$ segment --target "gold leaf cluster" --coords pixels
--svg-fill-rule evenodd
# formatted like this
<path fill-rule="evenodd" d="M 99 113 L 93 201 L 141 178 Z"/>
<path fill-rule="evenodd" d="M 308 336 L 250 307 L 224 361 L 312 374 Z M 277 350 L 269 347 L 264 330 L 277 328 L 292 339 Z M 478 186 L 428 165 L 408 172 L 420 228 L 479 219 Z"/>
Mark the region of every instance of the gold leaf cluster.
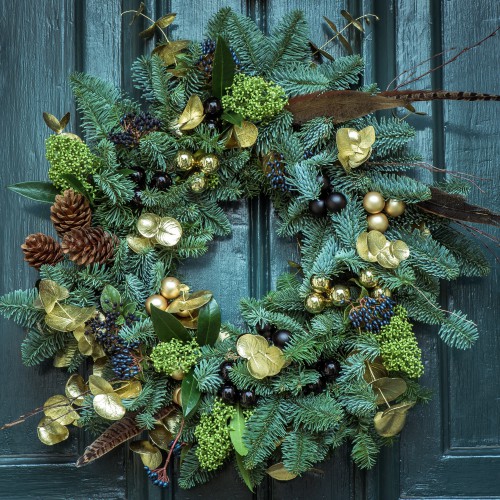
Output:
<path fill-rule="evenodd" d="M 163 246 L 170 247 L 174 246 L 181 240 L 183 230 L 181 224 L 175 219 L 171 217 L 161 217 L 152 213 L 143 213 L 137 221 L 136 227 L 142 238 L 131 236 L 127 237 L 127 241 L 131 249 L 139 253 L 145 249 L 150 245 L 159 244 Z M 149 243 L 145 242 L 149 239 Z"/>
<path fill-rule="evenodd" d="M 242 121 L 241 126 L 235 125 L 231 128 L 226 144 L 226 148 L 247 148 L 253 146 L 257 140 L 258 134 L 258 129 L 256 125 L 252 123 L 247 121 Z"/>
<path fill-rule="evenodd" d="M 189 99 L 183 111 L 179 117 L 176 127 L 178 130 L 185 131 L 191 130 L 198 126 L 205 118 L 203 104 L 199 96 L 193 94 Z"/>
<path fill-rule="evenodd" d="M 357 168 L 368 160 L 372 152 L 372 146 L 375 141 L 375 130 L 373 126 L 369 126 L 359 131 L 351 128 L 342 128 L 337 131 L 336 138 L 338 153 L 338 159 L 343 167 L 348 172 L 353 168 Z"/>
<path fill-rule="evenodd" d="M 359 236 L 356 243 L 356 248 L 359 255 L 363 260 L 370 262 L 377 262 L 383 267 L 389 269 L 394 269 L 398 267 L 401 262 L 409 257 L 410 251 L 406 243 L 401 240 L 396 240 L 389 242 L 383 233 L 374 230 L 367 232 L 362 232 Z"/>
<path fill-rule="evenodd" d="M 244 334 L 238 340 L 236 346 L 238 354 L 243 358 L 248 360 L 247 367 L 250 374 L 257 379 L 262 379 L 269 376 L 273 376 L 279 373 L 285 364 L 285 359 L 282 351 L 277 346 L 270 346 L 265 338 L 261 336 L 249 334 Z"/>

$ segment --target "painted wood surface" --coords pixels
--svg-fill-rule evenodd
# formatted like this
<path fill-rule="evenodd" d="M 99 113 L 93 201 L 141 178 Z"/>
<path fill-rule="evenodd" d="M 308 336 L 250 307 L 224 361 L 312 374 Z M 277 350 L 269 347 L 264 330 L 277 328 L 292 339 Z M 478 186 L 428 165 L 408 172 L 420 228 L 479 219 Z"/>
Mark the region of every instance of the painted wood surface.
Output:
<path fill-rule="evenodd" d="M 488 279 L 467 280 L 443 289 L 443 304 L 464 310 L 478 323 L 483 336 L 473 350 L 461 353 L 445 348 L 437 338 L 435 328 L 418 329 L 426 363 L 425 383 L 436 391 L 431 405 L 413 410 L 400 440 L 393 448 L 385 450 L 377 469 L 366 476 L 352 466 L 347 449 L 341 449 L 322 467 L 323 475 L 308 475 L 290 483 L 267 482 L 253 495 L 247 491 L 230 465 L 212 483 L 187 492 L 175 489 L 161 492 L 146 480 L 140 463 L 124 450 L 119 450 L 86 469 L 74 469 L 73 462 L 90 438 L 82 433 L 75 439 L 49 449 L 36 440 L 36 420 L 0 435 L 0 498 L 17 499 L 161 499 L 272 499 L 393 500 L 399 498 L 500 498 L 500 401 L 498 393 L 500 343 L 498 332 L 498 268 Z M 76 69 L 102 76 L 134 93 L 129 71 L 132 60 L 152 48 L 136 36 L 143 25 L 128 26 L 128 18 L 120 13 L 138 6 L 139 0 L 45 0 L 41 2 L 0 0 L 0 93 L 2 97 L 3 125 L 0 140 L 3 164 L 0 170 L 1 186 L 33 178 L 45 178 L 47 168 L 43 144 L 49 132 L 40 120 L 43 110 L 60 115 L 75 108 L 67 83 L 69 73 Z M 311 26 L 311 39 L 318 44 L 325 43 L 328 32 L 321 18 L 322 14 L 340 22 L 339 10 L 345 8 L 354 14 L 373 12 L 382 18 L 364 37 L 351 39 L 362 48 L 367 61 L 366 83 L 377 81 L 382 89 L 398 74 L 442 50 L 469 45 L 499 25 L 500 9 L 498 2 L 479 0 L 473 3 L 456 0 L 347 0 L 343 1 L 267 0 L 173 0 L 167 1 L 147 0 L 146 7 L 153 17 L 172 11 L 179 15 L 172 36 L 201 39 L 206 21 L 218 8 L 227 5 L 254 18 L 264 30 L 271 31 L 283 14 L 296 7 L 304 10 Z M 275 237 L 275 217 L 266 199 L 226 205 L 233 227 L 233 236 L 215 241 L 206 257 L 185 264 L 183 274 L 194 288 L 212 288 L 223 309 L 224 319 L 239 323 L 237 297 L 263 295 L 297 255 L 295 244 Z M 486 192 L 474 191 L 473 200 L 499 210 L 498 167 L 500 126 L 496 104 L 451 103 L 443 105 L 418 104 L 429 115 L 410 119 L 419 132 L 413 146 L 437 166 L 469 172 L 493 180 L 481 183 Z M 18 349 L 24 333 L 2 319 L 3 344 L 0 353 L 2 381 L 0 392 L 0 421 L 7 421 L 36 406 L 61 389 L 67 376 L 47 365 L 31 369 L 22 366 Z M 2 226 L 0 292 L 33 286 L 37 274 L 23 263 L 18 246 L 29 232 L 52 232 L 47 210 L 4 191 L 0 199 Z M 430 87 L 500 93 L 497 73 L 499 41 L 495 39 L 445 69 L 419 82 L 420 88 Z M 430 173 L 418 172 L 420 176 L 430 181 Z M 337 55 L 342 51 L 334 45 L 331 51 Z"/>

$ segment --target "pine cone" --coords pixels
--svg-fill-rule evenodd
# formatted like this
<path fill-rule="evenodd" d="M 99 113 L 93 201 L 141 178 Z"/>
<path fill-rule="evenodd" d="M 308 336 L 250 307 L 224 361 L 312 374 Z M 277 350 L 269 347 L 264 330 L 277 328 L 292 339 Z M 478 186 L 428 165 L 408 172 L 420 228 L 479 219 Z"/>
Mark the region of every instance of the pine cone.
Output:
<path fill-rule="evenodd" d="M 100 227 L 87 227 L 74 229 L 64 234 L 63 240 L 61 246 L 64 253 L 74 262 L 79 265 L 102 264 L 113 259 L 116 246 L 118 245 L 119 239 L 114 235 L 106 232 Z"/>
<path fill-rule="evenodd" d="M 55 239 L 42 233 L 27 235 L 24 244 L 20 245 L 25 256 L 25 260 L 34 268 L 38 269 L 45 264 L 53 265 L 61 261 L 64 257 L 61 246 Z"/>
<path fill-rule="evenodd" d="M 83 195 L 75 192 L 72 189 L 64 190 L 64 194 L 56 196 L 55 201 L 51 208 L 51 219 L 58 234 L 62 238 L 66 232 L 76 228 L 84 228 L 90 226 L 92 214 L 89 203 Z"/>

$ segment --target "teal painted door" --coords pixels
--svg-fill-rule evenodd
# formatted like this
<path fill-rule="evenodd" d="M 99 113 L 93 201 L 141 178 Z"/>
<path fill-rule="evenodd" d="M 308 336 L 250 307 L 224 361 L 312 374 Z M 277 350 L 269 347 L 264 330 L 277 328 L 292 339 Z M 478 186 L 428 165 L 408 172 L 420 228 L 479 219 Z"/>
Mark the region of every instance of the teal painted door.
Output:
<path fill-rule="evenodd" d="M 311 475 L 289 483 L 268 482 L 254 495 L 258 499 L 394 500 L 400 498 L 500 498 L 500 354 L 498 266 L 488 279 L 455 283 L 442 291 L 443 304 L 462 309 L 479 324 L 482 337 L 472 351 L 453 352 L 440 343 L 432 329 L 420 329 L 419 338 L 426 362 L 425 383 L 435 391 L 431 404 L 413 411 L 400 439 L 393 448 L 385 450 L 376 471 L 364 475 L 349 462 L 347 450 L 341 450 L 321 467 L 324 475 Z M 40 2 L 0 0 L 0 40 L 2 120 L 0 181 L 2 186 L 30 179 L 43 179 L 47 170 L 43 145 L 48 133 L 40 118 L 43 110 L 59 115 L 71 110 L 75 129 L 75 108 L 66 80 L 74 69 L 100 75 L 133 92 L 128 70 L 133 59 L 152 48 L 137 37 L 141 23 L 130 27 L 120 12 L 138 6 L 139 0 L 44 0 Z M 328 35 L 320 19 L 323 14 L 337 21 L 342 7 L 356 14 L 374 12 L 382 18 L 363 40 L 356 38 L 351 41 L 364 52 L 367 62 L 366 82 L 377 81 L 383 89 L 394 76 L 435 54 L 452 48 L 470 45 L 495 29 L 500 19 L 500 4 L 493 0 L 466 2 L 462 0 L 316 0 L 203 0 L 146 1 L 146 8 L 153 18 L 172 10 L 179 15 L 175 38 L 202 38 L 202 28 L 211 14 L 226 4 L 255 18 L 264 29 L 270 30 L 285 11 L 295 8 L 304 9 L 310 22 L 313 42 L 322 44 Z M 163 495 L 146 481 L 141 467 L 123 449 L 114 452 L 95 465 L 78 470 L 72 465 L 89 438 L 83 434 L 54 448 L 45 448 L 36 438 L 36 419 L 0 434 L 0 499 L 159 499 Z M 227 320 L 238 321 L 237 297 L 263 294 L 297 254 L 293 245 L 274 236 L 275 218 L 267 202 L 262 199 L 247 203 L 235 203 L 226 207 L 233 224 L 233 236 L 215 242 L 207 256 L 186 265 L 184 272 L 193 287 L 213 289 Z M 498 170 L 500 124 L 497 104 L 450 103 L 418 106 L 429 115 L 410 119 L 418 130 L 415 148 L 437 166 L 462 171 L 487 179 L 479 181 L 484 192 L 474 189 L 474 201 L 499 211 Z M 66 375 L 46 366 L 28 369 L 21 364 L 19 350 L 23 332 L 2 320 L 0 407 L 0 422 L 9 421 L 37 406 L 63 386 Z M 2 222 L 0 293 L 33 285 L 37 275 L 23 263 L 19 245 L 28 233 L 51 230 L 47 210 L 3 190 L 0 199 L 0 214 Z M 499 93 L 498 64 L 499 40 L 494 38 L 439 72 L 418 81 L 419 88 L 440 88 Z M 246 499 L 253 498 L 229 469 L 211 483 L 194 491 L 165 491 L 164 498 L 189 499 L 201 498 Z"/>

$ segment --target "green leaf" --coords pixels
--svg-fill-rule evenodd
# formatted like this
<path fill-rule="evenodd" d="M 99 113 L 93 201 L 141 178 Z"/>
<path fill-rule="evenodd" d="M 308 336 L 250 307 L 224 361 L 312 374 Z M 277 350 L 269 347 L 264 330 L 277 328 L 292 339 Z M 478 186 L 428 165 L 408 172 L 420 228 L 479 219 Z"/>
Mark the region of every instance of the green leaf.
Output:
<path fill-rule="evenodd" d="M 235 415 L 231 418 L 229 428 L 231 441 L 236 452 L 241 456 L 245 456 L 248 454 L 248 450 L 245 445 L 243 441 L 243 435 L 246 429 L 245 424 L 245 419 L 241 408 L 238 404 Z"/>
<path fill-rule="evenodd" d="M 55 200 L 56 195 L 60 194 L 60 192 L 51 182 L 24 182 L 8 186 L 9 189 L 25 197 L 33 200 L 52 204 Z"/>
<path fill-rule="evenodd" d="M 151 318 L 154 328 L 156 334 L 161 341 L 167 342 L 175 338 L 184 342 L 190 341 L 191 337 L 185 327 L 171 314 L 161 310 L 152 305 L 151 308 Z"/>
<path fill-rule="evenodd" d="M 82 194 L 89 202 L 93 202 L 93 198 L 84 185 L 76 175 L 70 173 L 66 174 L 61 174 L 61 178 L 65 180 L 70 185 L 73 190 Z"/>
<path fill-rule="evenodd" d="M 100 300 L 102 311 L 107 312 L 114 310 L 114 304 L 120 306 L 121 302 L 121 295 L 117 289 L 110 285 L 106 285 L 102 292 Z"/>
<path fill-rule="evenodd" d="M 196 337 L 197 341 L 200 346 L 207 345 L 214 345 L 218 338 L 221 326 L 221 314 L 220 309 L 216 301 L 213 299 L 200 309 L 198 320 L 197 336 Z"/>
<path fill-rule="evenodd" d="M 224 112 L 221 117 L 224 120 L 230 123 L 239 127 L 241 127 L 243 120 L 243 116 L 237 113 L 233 112 Z"/>
<path fill-rule="evenodd" d="M 253 485 L 250 476 L 249 472 L 245 467 L 244 465 L 242 456 L 240 455 L 236 452 L 235 454 L 237 467 L 245 483 L 251 492 L 254 492 Z"/>
<path fill-rule="evenodd" d="M 196 408 L 201 397 L 201 393 L 198 387 L 197 381 L 194 376 L 194 371 L 192 370 L 188 372 L 182 381 L 181 388 L 181 397 L 183 413 L 184 417 L 188 417 Z"/>
<path fill-rule="evenodd" d="M 226 88 L 232 85 L 235 71 L 235 63 L 229 48 L 224 39 L 219 36 L 217 40 L 212 73 L 212 95 L 220 99 L 226 92 Z"/>

